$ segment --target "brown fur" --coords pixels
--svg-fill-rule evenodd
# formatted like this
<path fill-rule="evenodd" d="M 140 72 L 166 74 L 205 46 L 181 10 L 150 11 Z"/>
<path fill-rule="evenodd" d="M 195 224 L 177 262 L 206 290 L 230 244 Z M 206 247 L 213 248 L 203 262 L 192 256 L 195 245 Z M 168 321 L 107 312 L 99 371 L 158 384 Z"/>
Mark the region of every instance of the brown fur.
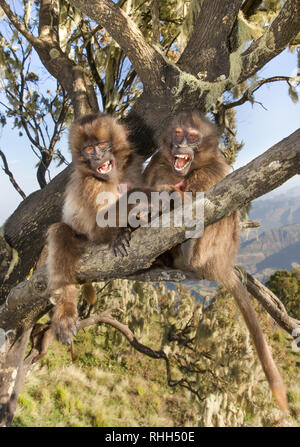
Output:
<path fill-rule="evenodd" d="M 239 243 L 239 214 L 236 212 L 211 225 L 205 229 L 201 238 L 189 240 L 171 250 L 163 260 L 171 261 L 171 266 L 184 270 L 191 270 L 199 274 L 200 278 L 218 281 L 223 284 L 234 297 L 241 311 L 251 334 L 263 368 L 274 396 L 283 412 L 288 410 L 285 387 L 272 356 L 271 351 L 265 339 L 261 328 L 251 304 L 246 290 L 234 272 L 234 265 Z M 147 186 L 155 189 L 177 184 L 184 180 L 184 191 L 197 192 L 205 191 L 224 178 L 229 172 L 229 167 L 219 152 L 217 133 L 213 125 L 196 112 L 180 114 L 166 131 L 161 140 L 161 149 L 154 156 L 144 172 L 144 176 Z M 184 177 L 173 169 L 172 140 L 171 136 L 176 128 L 195 129 L 202 135 L 202 140 L 194 153 L 195 157 L 187 173 Z"/>
<path fill-rule="evenodd" d="M 117 202 L 119 195 L 118 185 L 124 183 L 133 188 L 141 184 L 141 169 L 142 159 L 134 153 L 128 142 L 126 129 L 111 116 L 100 114 L 95 115 L 88 115 L 77 120 L 71 125 L 69 140 L 74 166 L 74 170 L 66 187 L 62 222 L 52 225 L 48 231 L 48 243 L 49 249 L 47 262 L 49 277 L 49 285 L 52 301 L 55 305 L 52 317 L 52 326 L 57 338 L 64 343 L 71 343 L 72 335 L 76 335 L 77 309 L 76 305 L 77 291 L 75 285 L 75 269 L 80 256 L 88 240 L 101 244 L 105 247 L 112 245 L 118 235 L 118 229 L 109 227 L 104 228 L 97 226 L 96 217 L 99 207 L 96 201 L 98 194 L 102 192 L 109 192 L 114 193 Z M 93 169 L 82 153 L 83 147 L 104 140 L 111 144 L 111 150 L 115 163 L 115 168 L 112 175 L 106 178 L 99 178 L 95 169 Z"/>

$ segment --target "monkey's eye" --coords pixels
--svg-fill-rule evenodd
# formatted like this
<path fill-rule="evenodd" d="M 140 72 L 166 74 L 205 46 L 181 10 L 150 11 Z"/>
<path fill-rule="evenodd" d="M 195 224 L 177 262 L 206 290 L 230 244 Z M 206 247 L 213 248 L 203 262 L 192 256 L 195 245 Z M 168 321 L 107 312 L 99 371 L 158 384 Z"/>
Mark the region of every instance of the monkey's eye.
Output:
<path fill-rule="evenodd" d="M 91 154 L 93 151 L 93 146 L 92 145 L 84 147 L 84 149 L 83 149 L 86 154 Z"/>
<path fill-rule="evenodd" d="M 181 138 L 183 137 L 183 133 L 182 129 L 178 128 L 176 129 L 175 130 L 175 134 L 176 138 Z"/>
<path fill-rule="evenodd" d="M 108 141 L 101 141 L 99 142 L 95 145 L 96 149 L 102 149 L 106 147 L 108 143 Z"/>
<path fill-rule="evenodd" d="M 194 142 L 198 140 L 199 136 L 198 134 L 192 134 L 194 133 L 188 135 L 188 139 L 192 142 Z"/>

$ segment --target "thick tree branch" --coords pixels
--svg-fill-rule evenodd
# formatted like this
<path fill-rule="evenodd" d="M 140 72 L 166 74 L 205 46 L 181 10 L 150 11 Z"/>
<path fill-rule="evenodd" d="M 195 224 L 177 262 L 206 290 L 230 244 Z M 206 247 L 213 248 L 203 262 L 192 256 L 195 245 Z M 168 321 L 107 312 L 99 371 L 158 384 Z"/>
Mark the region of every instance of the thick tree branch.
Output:
<path fill-rule="evenodd" d="M 224 74 L 227 79 L 230 70 L 228 40 L 230 34 L 237 17 L 237 15 L 243 0 L 204 0 L 201 9 L 199 16 L 196 21 L 193 33 L 178 63 L 181 69 L 196 75 L 200 72 L 202 73 L 207 72 L 205 80 L 212 81 Z"/>
<path fill-rule="evenodd" d="M 263 2 L 263 0 L 246 0 L 242 7 L 242 12 L 243 12 L 245 17 L 248 19 L 255 13 L 258 8 Z"/>
<path fill-rule="evenodd" d="M 300 172 L 300 129 L 276 145 L 244 167 L 234 172 L 212 188 L 205 194 L 204 209 L 205 213 L 204 225 L 207 226 L 230 214 L 254 199 L 270 191 L 279 186 L 291 177 Z M 185 241 L 187 227 L 157 228 L 139 228 L 133 234 L 131 246 L 128 250 L 128 256 L 125 260 L 114 256 L 110 250 L 102 250 L 97 246 L 90 244 L 79 262 L 77 275 L 79 283 L 89 280 L 99 281 L 118 277 L 119 278 L 138 277 L 138 273 L 150 268 L 155 258 L 177 244 Z M 0 327 L 6 330 L 13 329 L 17 331 L 31 326 L 38 317 L 49 309 L 51 305 L 47 291 L 47 277 L 45 268 L 42 268 L 27 281 L 21 283 L 10 292 L 5 305 L 0 308 Z"/>
<path fill-rule="evenodd" d="M 241 55 L 241 72 L 238 81 L 239 83 L 244 81 L 255 74 L 259 70 L 268 62 L 284 50 L 289 42 L 296 37 L 300 30 L 300 0 L 287 0 L 278 15 L 263 35 L 252 43 L 248 49 Z"/>
<path fill-rule="evenodd" d="M 152 26 L 152 44 L 155 45 L 159 45 L 160 43 L 160 22 L 159 15 L 160 9 L 158 0 L 153 0 L 151 6 Z"/>
<path fill-rule="evenodd" d="M 56 43 L 58 42 L 58 35 L 59 15 L 58 17 L 59 9 L 59 5 L 58 1 L 54 0 L 40 0 L 39 27 L 39 35 L 44 41 L 49 40 Z"/>
<path fill-rule="evenodd" d="M 6 293 L 11 287 L 24 279 L 35 265 L 42 249 L 45 244 L 45 235 L 48 227 L 61 219 L 61 211 L 65 186 L 68 177 L 72 169 L 71 165 L 59 174 L 47 185 L 41 190 L 36 191 L 31 194 L 22 202 L 11 216 L 6 221 L 4 227 L 4 234 L 6 242 L 17 252 L 19 262 L 1 288 L 0 299 L 0 303 L 6 297 Z M 0 258 L 0 265 L 2 261 Z"/>
<path fill-rule="evenodd" d="M 145 89 L 151 90 L 153 94 L 159 94 L 161 89 L 162 68 L 166 65 L 163 58 L 146 40 L 136 25 L 122 9 L 111 0 L 92 0 L 88 2 L 81 0 L 70 0 L 70 3 L 99 24 L 105 27 L 114 40 L 119 44 L 129 58 L 135 70 L 143 83 Z"/>
<path fill-rule="evenodd" d="M 23 361 L 27 348 L 31 330 L 29 329 L 22 334 L 10 348 L 5 359 L 6 351 L 2 348 L 0 352 L 0 365 L 10 365 L 7 367 L 1 368 L 0 381 L 0 387 L 1 391 L 0 400 L 0 426 L 6 426 L 11 424 L 17 405 L 19 393 L 27 372 L 27 368 Z M 8 344 L 8 339 L 5 344 Z M 3 357 L 5 358 L 3 363 Z"/>

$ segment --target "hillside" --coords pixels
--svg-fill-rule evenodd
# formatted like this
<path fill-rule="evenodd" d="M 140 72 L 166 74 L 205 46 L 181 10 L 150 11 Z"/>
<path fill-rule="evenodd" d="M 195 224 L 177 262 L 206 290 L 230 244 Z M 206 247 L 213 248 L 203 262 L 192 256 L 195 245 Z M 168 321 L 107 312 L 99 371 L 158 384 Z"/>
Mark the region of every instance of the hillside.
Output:
<path fill-rule="evenodd" d="M 253 202 L 250 214 L 250 219 L 260 221 L 261 225 L 257 232 L 262 232 L 271 229 L 275 229 L 282 226 L 300 223 L 300 187 L 294 187 L 286 192 L 278 195 L 267 195 L 266 198 L 259 199 Z"/>
<path fill-rule="evenodd" d="M 294 264 L 300 264 L 300 223 L 298 224 L 284 226 L 278 229 L 274 229 L 266 231 L 241 243 L 238 259 L 238 262 L 259 279 L 265 281 L 272 273 L 278 269 L 286 269 L 290 270 Z"/>
<path fill-rule="evenodd" d="M 297 186 L 281 194 L 271 193 L 264 198 L 254 201 L 249 216 L 250 219 L 259 221 L 261 225 L 258 229 L 250 230 L 247 236 L 243 235 L 238 258 L 238 262 L 259 279 L 264 282 L 272 273 L 278 269 L 286 269 L 290 270 L 294 264 L 300 264 L 300 188 Z"/>
<path fill-rule="evenodd" d="M 190 383 L 197 387 L 200 393 L 199 398 L 183 386 L 168 386 L 164 361 L 152 359 L 136 351 L 110 327 L 102 325 L 80 331 L 75 340 L 76 360 L 73 364 L 67 347 L 55 341 L 44 358 L 35 365 L 33 373 L 27 376 L 19 399 L 14 426 L 57 427 L 172 427 L 187 426 L 191 427 L 208 426 L 300 426 L 300 401 L 299 378 L 300 354 L 291 350 L 291 337 L 273 325 L 273 318 L 260 311 L 258 315 L 264 330 L 270 341 L 274 355 L 287 387 L 291 417 L 284 421 L 273 399 L 244 324 L 238 316 L 232 299 L 225 295 L 219 297 L 201 316 L 201 331 L 197 330 L 197 341 L 187 344 L 166 340 L 159 312 L 154 314 L 147 322 L 138 337 L 139 341 L 155 349 L 164 347 L 172 360 L 171 370 L 173 378 L 179 379 L 183 377 Z M 176 308 L 176 318 L 171 320 L 168 331 L 176 325 L 180 331 L 183 315 L 190 322 L 191 302 L 183 287 L 163 295 L 167 298 L 162 309 L 166 318 L 166 306 L 171 310 L 172 295 L 184 293 L 185 304 Z M 194 337 L 196 328 L 191 326 L 191 332 L 185 332 L 184 337 Z M 141 297 L 135 296 L 134 305 L 141 306 Z"/>

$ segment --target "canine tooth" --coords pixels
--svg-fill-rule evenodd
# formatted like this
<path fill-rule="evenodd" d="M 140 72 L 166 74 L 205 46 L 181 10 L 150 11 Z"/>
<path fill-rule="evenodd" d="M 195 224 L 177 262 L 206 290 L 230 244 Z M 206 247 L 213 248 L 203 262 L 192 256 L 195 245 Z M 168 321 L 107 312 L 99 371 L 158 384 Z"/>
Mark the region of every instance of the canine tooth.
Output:
<path fill-rule="evenodd" d="M 179 154 L 174 157 L 176 158 L 182 158 L 188 160 L 190 158 L 189 155 Z"/>

